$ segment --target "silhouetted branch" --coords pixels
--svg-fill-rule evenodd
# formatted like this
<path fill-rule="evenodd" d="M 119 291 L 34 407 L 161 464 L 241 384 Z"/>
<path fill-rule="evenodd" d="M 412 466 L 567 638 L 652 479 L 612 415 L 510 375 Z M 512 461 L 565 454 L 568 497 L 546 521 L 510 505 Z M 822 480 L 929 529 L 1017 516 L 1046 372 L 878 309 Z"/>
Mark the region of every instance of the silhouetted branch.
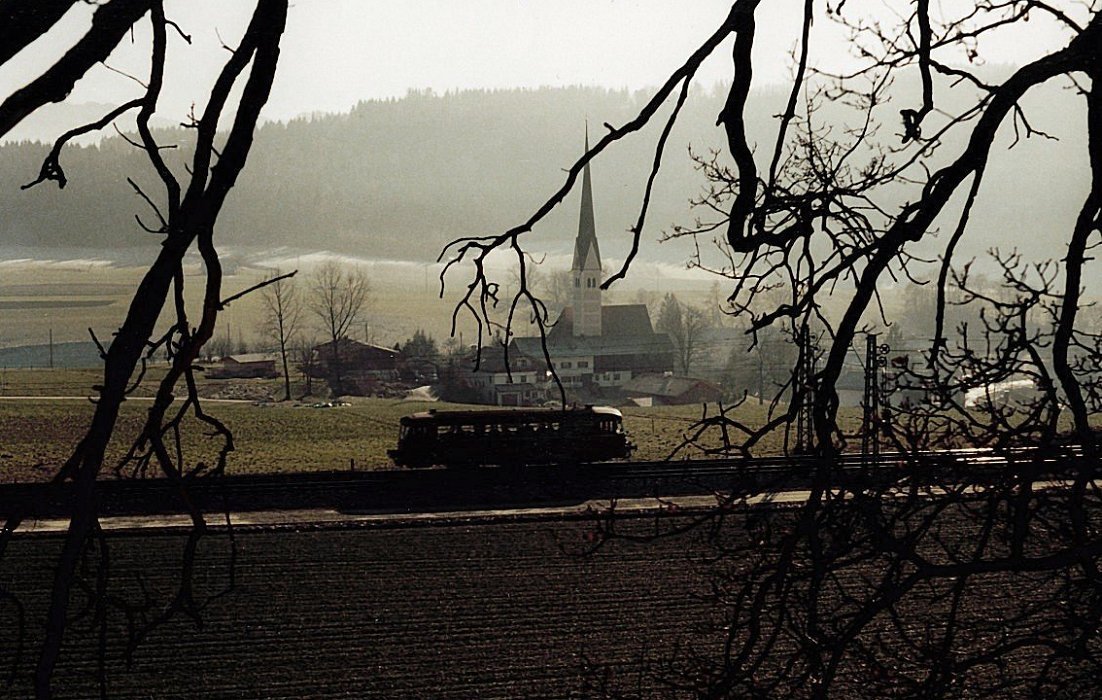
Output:
<path fill-rule="evenodd" d="M 275 284 L 283 280 L 292 278 L 299 272 L 295 270 L 292 272 L 268 278 L 242 291 L 220 301 L 219 306 L 222 310 L 231 303 L 236 300 L 270 285 Z"/>
<path fill-rule="evenodd" d="M 7 133 L 28 115 L 49 102 L 60 102 L 70 93 L 78 79 L 93 66 L 104 61 L 129 30 L 151 8 L 152 0 L 106 0 L 95 11 L 91 29 L 56 63 L 27 85 L 8 96 L 0 105 L 0 135 Z M 45 31 L 45 27 L 39 26 L 34 31 Z"/>
<path fill-rule="evenodd" d="M 84 134 L 99 130 L 116 119 L 124 113 L 141 105 L 143 100 L 135 99 L 116 107 L 99 120 L 68 131 L 55 142 L 50 152 L 45 159 L 37 179 L 20 187 L 25 190 L 47 180 L 57 181 L 60 190 L 66 186 L 67 180 L 59 160 L 61 150 L 68 141 Z"/>

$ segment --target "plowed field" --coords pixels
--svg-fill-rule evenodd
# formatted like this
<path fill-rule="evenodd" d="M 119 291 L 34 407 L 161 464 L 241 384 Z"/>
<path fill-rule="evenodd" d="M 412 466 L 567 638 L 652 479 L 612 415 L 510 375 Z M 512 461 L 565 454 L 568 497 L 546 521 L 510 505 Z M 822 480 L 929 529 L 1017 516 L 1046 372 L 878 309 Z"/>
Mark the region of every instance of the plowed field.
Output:
<path fill-rule="evenodd" d="M 165 625 L 141 644 L 128 671 L 122 659 L 125 625 L 120 617 L 112 619 L 108 650 L 111 698 L 270 698 L 343 697 L 523 698 L 576 696 L 595 675 L 586 671 L 589 663 L 634 668 L 639 654 L 668 652 L 708 615 L 708 609 L 691 595 L 703 586 L 681 548 L 617 544 L 584 559 L 562 551 L 582 543 L 584 524 L 542 523 L 308 532 L 240 533 L 236 592 L 213 602 L 204 613 L 202 630 L 183 620 Z M 111 570 L 116 586 L 136 602 L 140 598 L 133 574 L 142 570 L 149 591 L 165 593 L 178 566 L 179 536 L 113 537 Z M 27 591 L 47 587 L 59 539 L 40 537 L 17 538 L 0 571 L 0 583 L 22 593 L 32 625 L 44 611 L 45 598 Z M 56 686 L 59 698 L 95 696 L 95 636 L 79 625 L 70 638 Z M 225 580 L 226 540 L 209 540 L 200 576 L 208 593 Z M 30 695 L 28 677 L 18 681 L 12 697 Z M 11 608 L 4 608 L 0 623 L 10 632 Z M 23 665 L 28 673 L 34 659 L 26 658 Z"/>
<path fill-rule="evenodd" d="M 604 685 L 634 698 L 695 697 L 672 690 L 665 681 L 716 672 L 729 609 L 709 601 L 715 581 L 730 604 L 761 544 L 751 519 L 735 514 L 711 544 L 702 532 L 640 544 L 616 539 L 589 556 L 577 555 L 591 524 L 586 521 L 508 521 L 420 526 L 387 524 L 360 528 L 239 532 L 236 590 L 207 604 L 200 629 L 181 617 L 158 628 L 140 644 L 127 668 L 125 619 L 116 612 L 108 620 L 106 661 L 112 698 L 525 698 L 601 696 L 593 690 Z M 1052 651 L 1071 648 L 1069 632 L 1092 614 L 1094 586 L 1075 570 L 1063 572 L 994 572 L 969 578 L 954 625 L 953 653 L 941 662 L 971 658 L 943 689 L 947 697 L 1086 697 L 1096 681 L 1097 633 L 1077 640 L 1083 654 L 1052 662 Z M 942 639 L 956 581 L 947 579 L 917 586 L 888 614 L 877 615 L 845 657 L 831 697 L 913 698 L 936 660 L 916 651 Z M 174 585 L 184 539 L 157 531 L 110 535 L 112 593 L 137 605 L 147 598 L 163 604 Z M 31 535 L 15 537 L 0 567 L 0 586 L 20 596 L 31 632 L 12 697 L 30 697 L 30 676 L 60 538 Z M 56 679 L 57 698 L 96 697 L 97 636 L 86 615 L 73 625 Z M 870 584 L 885 572 L 882 557 L 845 566 L 825 587 L 820 609 L 832 626 L 846 623 L 847 600 L 867 598 Z M 208 596 L 226 583 L 228 551 L 224 534 L 205 539 L 196 574 L 198 593 Z M 787 622 L 776 628 L 778 643 L 755 673 L 755 682 L 769 680 L 808 638 Z M 948 512 L 935 532 L 937 542 L 966 542 L 976 537 L 977 522 Z M 16 606 L 0 601 L 0 670 L 11 667 Z M 616 521 L 619 533 L 645 534 L 657 521 L 641 518 Z M 803 698 L 811 692 L 798 678 L 775 694 Z M 774 523 L 794 522 L 791 511 L 778 509 Z M 795 598 L 788 618 L 794 622 L 803 611 Z M 769 608 L 760 620 L 779 619 L 780 609 Z M 78 593 L 70 610 L 78 614 L 84 601 Z M 742 622 L 733 627 L 736 638 L 746 631 Z"/>

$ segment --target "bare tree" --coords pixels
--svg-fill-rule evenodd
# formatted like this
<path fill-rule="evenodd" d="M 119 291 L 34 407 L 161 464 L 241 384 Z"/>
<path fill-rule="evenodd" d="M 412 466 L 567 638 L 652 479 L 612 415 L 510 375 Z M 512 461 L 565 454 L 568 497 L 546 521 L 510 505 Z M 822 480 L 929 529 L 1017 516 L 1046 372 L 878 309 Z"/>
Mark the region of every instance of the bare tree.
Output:
<path fill-rule="evenodd" d="M 305 385 L 303 396 L 313 395 L 313 380 L 317 367 L 318 358 L 317 351 L 319 340 L 317 336 L 304 332 L 298 336 L 293 348 L 297 362 L 297 366 L 302 375 Z"/>
<path fill-rule="evenodd" d="M 335 394 L 342 393 L 343 381 L 340 342 L 346 340 L 348 332 L 361 317 L 369 301 L 370 287 L 366 274 L 359 268 L 348 269 L 334 261 L 328 261 L 315 270 L 310 280 L 307 306 L 319 322 L 327 343 L 330 356 L 329 363 L 330 383 Z"/>
<path fill-rule="evenodd" d="M 205 354 L 208 359 L 223 358 L 233 354 L 233 343 L 228 332 L 221 334 L 214 334 L 211 338 L 205 345 Z"/>
<path fill-rule="evenodd" d="M 694 653 L 673 661 L 668 683 L 702 697 L 761 696 L 1069 694 L 1100 672 L 1102 497 L 1097 486 L 1098 439 L 1090 425 L 1099 410 L 1099 340 L 1076 325 L 1102 220 L 1102 18 L 1098 3 L 1019 1 L 944 6 L 922 0 L 877 7 L 806 1 L 786 103 L 769 142 L 749 138 L 748 128 L 760 1 L 735 0 L 726 18 L 625 124 L 606 124 L 607 132 L 569 169 L 564 182 L 528 220 L 498 235 L 458 240 L 446 249 L 450 268 L 471 261 L 473 277 L 459 306 L 487 324 L 486 309 L 504 300 L 508 308 L 529 307 L 539 319 L 541 303 L 524 285 L 507 301 L 484 275 L 486 257 L 498 250 L 512 255 L 523 278 L 526 235 L 571 191 L 585 165 L 665 112 L 626 261 L 604 284 L 617 284 L 632 268 L 667 141 L 702 63 L 726 41 L 733 40 L 728 98 L 716 121 L 726 139 L 726 151 L 695 157 L 707 187 L 699 199 L 702 219 L 669 234 L 697 242 L 691 264 L 726 278 L 731 312 L 746 319 L 751 336 L 769 327 L 821 343 L 800 342 L 784 402 L 774 402 L 763 424 L 747 425 L 730 406 L 705 414 L 685 436 L 684 447 L 698 447 L 710 430 L 722 442 L 717 451 L 750 456 L 770 433 L 787 432 L 810 414 L 812 456 L 792 462 L 787 484 L 739 478 L 720 498 L 720 508 L 694 523 L 669 525 L 662 537 L 707 524 L 720 559 L 731 563 L 712 588 L 726 615 L 715 655 Z M 1048 137 L 1033 123 L 1024 98 L 1057 85 L 1080 97 L 1091 182 L 1059 264 L 998 255 L 1006 293 L 996 297 L 975 289 L 954 257 L 963 238 L 976 235 L 972 217 L 989 166 L 1005 146 Z M 863 460 L 855 470 L 843 455 L 852 443 L 840 424 L 838 383 L 851 354 L 880 314 L 880 287 L 892 279 L 921 277 L 917 243 L 937 244 L 928 279 L 937 288 L 932 342 L 922 363 L 896 372 L 920 398 L 875 415 L 862 430 L 863 441 L 877 446 L 886 438 L 899 450 L 891 463 Z M 1039 21 L 1056 41 L 1035 47 L 1035 57 L 997 81 L 977 68 L 981 43 L 1013 34 Z M 813 22 L 835 21 L 850 34 L 858 67 L 843 74 L 816 68 Z M 755 495 L 797 486 L 808 494 L 795 510 L 747 511 L 733 530 L 752 534 L 744 547 L 729 545 L 731 512 Z M 1021 376 L 1033 385 L 1035 396 L 1011 405 L 961 397 Z M 955 302 L 982 305 L 980 328 L 946 328 L 951 286 L 958 287 Z M 928 454 L 927 446 L 989 447 L 987 466 L 955 453 Z M 622 534 L 611 517 L 601 523 L 595 547 Z M 870 347 L 869 379 L 882 375 L 880 348 Z M 1060 437 L 1061 417 L 1072 426 L 1072 435 Z M 830 296 L 841 300 L 836 313 L 827 310 Z M 948 234 L 930 242 L 939 224 Z"/>
<path fill-rule="evenodd" d="M 287 276 L 283 276 L 277 271 L 267 286 L 262 289 L 262 296 L 265 307 L 265 317 L 261 325 L 261 332 L 278 347 L 282 364 L 284 381 L 284 401 L 291 401 L 290 378 L 288 353 L 294 346 L 300 327 L 302 305 L 297 289 L 293 284 L 294 272 Z"/>
<path fill-rule="evenodd" d="M 194 363 L 213 333 L 219 311 L 241 294 L 223 297 L 221 267 L 213 239 L 218 216 L 248 157 L 257 120 L 270 92 L 286 17 L 287 1 L 257 0 L 251 21 L 215 81 L 204 109 L 187 124 L 197 135 L 184 182 L 180 180 L 149 126 L 162 90 L 170 37 L 190 41 L 180 27 L 166 16 L 160 0 L 107 0 L 97 6 L 90 28 L 58 61 L 0 103 L 0 133 L 5 133 L 45 103 L 63 101 L 86 70 L 104 59 L 146 14 L 152 27 L 150 72 L 138 96 L 109 110 L 101 119 L 63 134 L 48 154 L 33 185 L 52 180 L 63 188 L 67 181 L 59 158 L 68 140 L 104 127 L 127 111 L 137 111 L 138 138 L 132 143 L 144 153 L 163 191 L 155 196 L 130 181 L 135 191 L 149 207 L 156 223 L 142 227 L 164 238 L 157 257 L 141 281 L 125 319 L 108 348 L 101 347 L 105 368 L 89 428 L 51 481 L 53 487 L 72 484 L 71 519 L 57 563 L 43 638 L 34 677 L 35 694 L 42 699 L 53 696 L 52 677 L 70 618 L 69 604 L 79 590 L 91 591 L 89 606 L 102 630 L 107 624 L 106 608 L 120 603 L 107 595 L 109 546 L 99 522 L 97 488 L 108 444 L 114 435 L 122 402 L 142 378 L 146 362 L 160 349 L 169 349 L 172 364 L 158 387 L 141 433 L 117 471 L 143 472 L 151 465 L 175 484 L 193 522 L 182 566 L 182 580 L 174 598 L 146 625 L 131 617 L 133 641 L 141 640 L 152 626 L 180 613 L 197 618 L 201 607 L 191 584 L 192 563 L 199 540 L 206 531 L 206 519 L 187 496 L 186 479 L 204 473 L 221 473 L 234 442 L 227 427 L 204 411 L 195 388 Z M 42 34 L 75 2 L 38 2 L 11 0 L 0 5 L 5 63 Z M 180 453 L 170 447 L 188 413 L 208 426 L 221 441 L 213 464 L 186 463 Z M 195 246 L 204 260 L 206 275 L 200 318 L 193 326 L 184 298 L 183 258 Z M 0 534 L 0 558 L 24 516 L 19 512 L 9 517 Z M 169 301 L 175 318 L 166 333 L 154 338 L 154 330 L 163 308 Z M 87 553 L 99 566 L 86 581 L 81 565 Z M 229 115 L 228 131 L 218 134 L 219 120 Z M 180 381 L 187 387 L 182 401 L 174 398 Z M 101 684 L 107 689 L 101 662 Z"/>
<path fill-rule="evenodd" d="M 551 272 L 544 287 L 544 295 L 547 299 L 549 311 L 554 314 L 560 313 L 566 307 L 572 303 L 572 275 L 569 270 L 562 269 Z"/>
<path fill-rule="evenodd" d="M 684 376 L 690 376 L 693 363 L 700 352 L 700 337 L 708 326 L 705 314 L 700 308 L 682 303 L 672 294 L 667 294 L 663 300 L 655 329 L 668 334 L 675 348 L 678 372 Z"/>

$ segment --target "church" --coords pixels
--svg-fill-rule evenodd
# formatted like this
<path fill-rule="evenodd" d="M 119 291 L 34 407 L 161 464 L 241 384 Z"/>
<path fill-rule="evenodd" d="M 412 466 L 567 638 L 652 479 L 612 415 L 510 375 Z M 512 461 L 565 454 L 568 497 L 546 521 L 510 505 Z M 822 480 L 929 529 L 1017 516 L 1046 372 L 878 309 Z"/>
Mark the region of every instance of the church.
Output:
<path fill-rule="evenodd" d="M 572 305 L 565 308 L 547 334 L 547 345 L 556 373 L 574 399 L 580 402 L 608 401 L 623 398 L 622 387 L 634 378 L 646 375 L 662 375 L 672 372 L 674 364 L 674 349 L 669 336 L 654 332 L 648 309 L 644 304 L 607 305 L 602 302 L 604 274 L 596 228 L 590 167 L 588 163 L 583 170 L 578 230 L 572 258 Z M 512 340 L 510 358 L 523 359 L 521 365 L 534 370 L 544 365 L 540 337 L 521 337 Z M 517 404 L 531 402 L 525 396 L 539 395 L 538 387 L 514 387 L 521 392 L 514 397 L 506 381 L 495 392 L 494 403 Z M 558 395 L 553 385 L 543 387 L 545 396 Z M 524 377 L 535 379 L 538 374 L 533 372 Z"/>

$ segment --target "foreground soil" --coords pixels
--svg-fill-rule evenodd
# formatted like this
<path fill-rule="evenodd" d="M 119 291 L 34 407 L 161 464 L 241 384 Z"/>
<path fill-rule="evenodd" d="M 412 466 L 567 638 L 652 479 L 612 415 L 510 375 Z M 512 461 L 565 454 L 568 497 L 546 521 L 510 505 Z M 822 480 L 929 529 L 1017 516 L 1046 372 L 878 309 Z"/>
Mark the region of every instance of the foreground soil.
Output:
<path fill-rule="evenodd" d="M 573 696 L 605 676 L 637 670 L 640 654 L 668 654 L 708 617 L 708 609 L 692 595 L 704 586 L 687 553 L 668 546 L 644 547 L 620 543 L 583 558 L 571 552 L 585 544 L 585 523 L 538 522 L 339 531 L 239 533 L 235 592 L 212 601 L 202 613 L 202 629 L 181 618 L 159 628 L 141 643 L 128 670 L 124 661 L 126 621 L 118 614 L 109 621 L 107 662 L 111 698 L 255 698 L 362 697 L 505 698 Z M 111 536 L 111 574 L 117 588 L 133 603 L 141 603 L 138 571 L 148 594 L 164 598 L 178 569 L 182 537 L 163 535 Z M 40 624 L 53 561 L 60 543 L 57 538 L 18 537 L 1 565 L 0 582 L 24 600 L 29 625 Z M 97 696 L 95 638 L 84 620 L 71 632 L 56 684 L 59 698 Z M 198 575 L 208 596 L 228 582 L 228 543 L 223 535 L 206 541 Z M 33 654 L 27 654 L 11 697 L 28 697 Z M 0 628 L 13 631 L 13 610 L 0 606 Z M 4 639 L 4 661 L 11 662 L 11 637 Z"/>
<path fill-rule="evenodd" d="M 687 516 L 612 520 L 619 535 L 587 555 L 596 523 L 592 518 L 527 520 L 499 519 L 417 525 L 399 521 L 360 527 L 239 530 L 233 579 L 228 535 L 218 533 L 202 540 L 195 572 L 199 625 L 181 613 L 145 635 L 127 663 L 128 635 L 159 615 L 173 595 L 186 539 L 153 529 L 107 534 L 112 602 L 128 605 L 128 615 L 112 610 L 102 629 L 105 654 L 97 654 L 100 632 L 85 590 L 76 591 L 69 609 L 74 617 L 55 679 L 57 698 L 98 697 L 97 664 L 102 657 L 111 698 L 363 698 L 698 697 L 691 687 L 714 687 L 727 635 L 746 636 L 745 620 L 731 608 L 754 560 L 771 554 L 761 538 L 764 515 L 778 528 L 796 524 L 795 511 L 781 508 L 737 510 L 686 534 L 645 541 L 656 530 L 682 527 Z M 919 651 L 939 648 L 951 601 L 958 601 L 952 653 L 941 662 L 971 660 L 952 675 L 938 697 L 1087 697 L 1096 682 L 1097 634 L 1082 641 L 1082 655 L 1053 661 L 1054 652 L 1068 648 L 1069 631 L 1092 616 L 1092 586 L 1076 568 L 1062 573 L 992 571 L 972 576 L 955 599 L 951 578 L 914 588 L 890 615 L 878 614 L 843 660 L 831 697 L 914 697 L 936 661 Z M 57 536 L 17 535 L 0 563 L 0 669 L 17 669 L 10 697 L 27 697 L 60 541 Z M 769 696 L 806 697 L 811 690 L 797 678 L 770 686 L 801 643 L 798 596 L 784 609 L 769 607 L 760 620 L 777 633 L 777 643 L 753 680 Z M 884 573 L 882 558 L 872 557 L 841 568 L 825 587 L 821 610 L 833 624 L 845 624 L 849 601 L 871 595 L 868 586 Z M 983 521 L 960 509 L 945 511 L 932 530 L 932 542 L 964 544 L 975 539 Z M 91 552 L 82 570 L 89 583 L 103 570 L 101 552 Z"/>

